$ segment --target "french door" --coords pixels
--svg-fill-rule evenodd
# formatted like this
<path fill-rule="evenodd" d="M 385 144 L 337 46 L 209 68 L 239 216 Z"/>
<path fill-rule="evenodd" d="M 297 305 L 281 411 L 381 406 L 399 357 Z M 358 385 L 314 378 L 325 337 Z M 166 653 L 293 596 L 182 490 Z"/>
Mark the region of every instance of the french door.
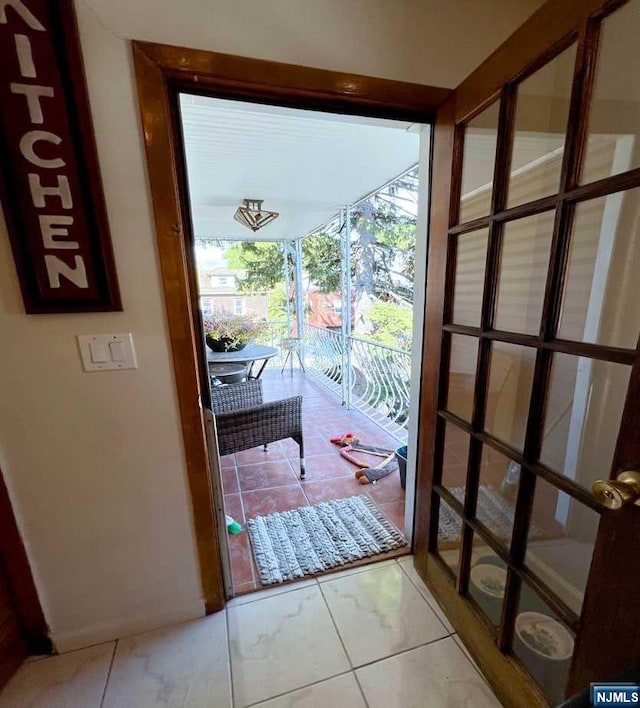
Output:
<path fill-rule="evenodd" d="M 627 668 L 640 666 L 640 508 L 634 505 L 640 490 L 635 475 L 617 476 L 640 468 L 640 298 L 636 287 L 640 277 L 640 2 L 554 1 L 546 3 L 514 36 L 464 82 L 439 111 L 434 133 L 434 157 L 416 527 L 416 565 L 450 615 L 453 623 L 506 705 L 555 705 L 593 680 L 612 680 Z"/>

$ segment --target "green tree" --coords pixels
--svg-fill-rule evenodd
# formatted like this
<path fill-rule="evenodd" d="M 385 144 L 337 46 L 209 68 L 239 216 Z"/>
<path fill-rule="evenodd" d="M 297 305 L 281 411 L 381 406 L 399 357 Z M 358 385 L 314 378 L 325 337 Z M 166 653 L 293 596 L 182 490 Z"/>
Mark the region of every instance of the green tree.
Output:
<path fill-rule="evenodd" d="M 283 257 L 281 244 L 274 242 L 243 241 L 233 243 L 225 249 L 225 257 L 230 268 L 245 271 L 245 277 L 241 279 L 239 286 L 242 291 L 259 291 L 270 290 L 283 280 Z"/>
<path fill-rule="evenodd" d="M 267 309 L 267 316 L 270 321 L 282 321 L 286 320 L 286 300 L 284 283 L 278 283 L 269 294 Z"/>
<path fill-rule="evenodd" d="M 402 349 L 410 349 L 412 334 L 412 309 L 410 305 L 393 302 L 378 301 L 373 302 L 369 315 L 372 325 L 371 333 L 365 334 L 365 338 L 390 346 Z"/>
<path fill-rule="evenodd" d="M 246 276 L 239 285 L 241 289 L 249 291 L 273 289 L 284 280 L 283 272 L 284 260 L 282 244 L 277 242 L 236 242 L 226 248 L 225 257 L 230 268 L 246 271 Z M 340 247 L 337 238 L 323 233 L 304 239 L 302 245 L 304 268 L 310 282 L 321 292 L 337 292 L 340 288 Z M 290 257 L 290 269 L 294 267 Z"/>
<path fill-rule="evenodd" d="M 302 243 L 303 266 L 311 285 L 318 291 L 322 293 L 331 293 L 339 291 L 341 287 L 341 256 L 338 235 L 326 232 L 321 232 L 304 239 Z"/>
<path fill-rule="evenodd" d="M 352 260 L 356 263 L 355 290 L 380 299 L 413 302 L 413 283 L 415 268 L 415 249 L 417 181 L 410 175 L 406 179 L 397 182 L 358 205 L 352 212 L 352 229 L 358 233 L 352 245 Z M 405 204 L 408 200 L 413 207 Z M 414 197 L 405 197 L 405 193 Z"/>

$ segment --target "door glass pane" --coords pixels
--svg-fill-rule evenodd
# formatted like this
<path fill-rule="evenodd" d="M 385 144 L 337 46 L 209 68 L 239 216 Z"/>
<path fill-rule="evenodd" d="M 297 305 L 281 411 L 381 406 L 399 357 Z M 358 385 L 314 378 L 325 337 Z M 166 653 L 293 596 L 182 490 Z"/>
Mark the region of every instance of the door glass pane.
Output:
<path fill-rule="evenodd" d="M 556 353 L 553 359 L 543 432 L 541 462 L 557 472 L 561 473 L 589 489 L 596 479 L 609 477 L 614 452 L 632 367 L 621 364 Z"/>
<path fill-rule="evenodd" d="M 452 321 L 456 324 L 479 327 L 481 322 L 481 315 L 486 257 L 488 240 L 488 228 L 477 231 L 461 234 L 457 238 L 456 270 L 454 288 Z"/>
<path fill-rule="evenodd" d="M 463 223 L 489 214 L 491 202 L 496 149 L 499 112 L 499 100 L 495 102 L 466 124 L 464 135 L 461 195 L 459 222 Z"/>
<path fill-rule="evenodd" d="M 499 275 L 498 292 L 494 329 L 535 335 L 539 333 L 550 253 L 555 212 L 551 211 L 509 222 L 504 226 L 502 251 Z"/>
<path fill-rule="evenodd" d="M 601 40 L 588 125 L 588 138 L 582 173 L 582 184 L 640 167 L 640 152 L 635 144 L 640 136 L 640 86 L 636 78 L 640 72 L 640 0 L 632 0 L 602 21 Z"/>
<path fill-rule="evenodd" d="M 525 561 L 526 565 L 569 607 L 579 616 L 581 611 L 600 515 L 592 509 L 582 504 L 543 479 L 538 477 L 536 483 L 529 538 Z"/>
<path fill-rule="evenodd" d="M 472 417 L 478 346 L 478 339 L 470 336 L 453 334 L 451 338 L 451 350 L 447 402 L 447 409 L 466 421 L 470 422 Z"/>
<path fill-rule="evenodd" d="M 440 497 L 438 523 L 438 535 L 437 544 L 438 554 L 457 578 L 459 574 L 459 550 L 461 545 L 462 533 L 462 520 L 458 513 Z"/>
<path fill-rule="evenodd" d="M 640 214 L 640 188 L 625 192 L 620 192 L 577 204 L 571 236 L 569 258 L 558 333 L 559 338 L 595 343 L 631 349 L 635 349 L 640 331 L 640 300 L 637 296 L 637 275 L 640 271 L 640 240 L 637 236 L 637 225 Z"/>
<path fill-rule="evenodd" d="M 500 440 L 519 450 L 523 449 L 535 364 L 536 350 L 528 347 L 500 342 L 494 342 L 492 346 L 488 387 L 485 429 Z"/>
<path fill-rule="evenodd" d="M 479 481 L 479 489 L 476 510 L 476 516 L 488 529 L 493 537 L 506 548 L 509 548 L 511 539 L 515 514 L 515 504 L 519 487 L 520 467 L 517 463 L 485 444 L 482 451 Z"/>
<path fill-rule="evenodd" d="M 519 85 L 517 91 L 514 140 L 509 181 L 507 206 L 511 207 L 538 199 L 558 192 L 571 94 L 576 53 L 575 43 Z"/>
<path fill-rule="evenodd" d="M 515 625 L 513 652 L 519 658 L 550 700 L 551 705 L 557 705 L 562 702 L 574 647 L 574 635 L 551 609 L 527 584 L 523 583 L 521 591 Z"/>
<path fill-rule="evenodd" d="M 448 488 L 463 505 L 470 443 L 470 435 L 459 428 L 454 423 L 446 422 L 445 427 L 442 479 L 442 485 Z"/>
<path fill-rule="evenodd" d="M 469 592 L 488 620 L 495 626 L 499 626 L 506 586 L 507 572 L 505 563 L 486 545 L 476 546 L 474 543 L 474 550 L 472 555 L 469 585 Z"/>

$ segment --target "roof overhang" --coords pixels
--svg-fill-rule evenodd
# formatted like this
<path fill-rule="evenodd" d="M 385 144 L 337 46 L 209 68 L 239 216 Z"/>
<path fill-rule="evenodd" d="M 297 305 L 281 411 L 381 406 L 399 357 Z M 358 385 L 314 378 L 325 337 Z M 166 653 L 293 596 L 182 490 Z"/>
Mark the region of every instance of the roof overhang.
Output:
<path fill-rule="evenodd" d="M 335 216 L 344 205 L 355 202 L 417 164 L 421 126 L 405 122 L 317 112 L 181 94 L 180 102 L 193 223 L 196 239 L 263 240 L 296 239 L 309 233 Z M 233 219 L 235 211 L 246 198 L 264 200 L 264 208 L 281 213 L 278 218 L 255 233 Z"/>

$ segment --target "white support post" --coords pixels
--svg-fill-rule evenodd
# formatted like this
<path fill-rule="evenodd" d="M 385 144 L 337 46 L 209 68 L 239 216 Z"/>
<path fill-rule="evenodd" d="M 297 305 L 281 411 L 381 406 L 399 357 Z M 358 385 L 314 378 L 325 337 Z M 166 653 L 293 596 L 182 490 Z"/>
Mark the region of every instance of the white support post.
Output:
<path fill-rule="evenodd" d="M 341 245 L 341 325 L 342 367 L 342 404 L 351 409 L 352 379 L 351 342 L 351 331 L 352 327 L 351 314 L 351 206 L 347 205 L 344 209 L 343 232 L 340 239 Z"/>
<path fill-rule="evenodd" d="M 353 372 L 352 363 L 352 289 L 351 266 L 351 205 L 349 204 L 345 207 L 346 221 L 346 262 L 345 266 L 346 274 L 346 291 L 345 295 L 346 303 L 346 307 L 344 311 L 344 318 L 346 323 L 347 339 L 347 407 L 351 409 L 351 403 L 353 384 L 352 376 Z"/>
<path fill-rule="evenodd" d="M 290 285 L 291 283 L 289 267 L 289 258 L 288 260 L 289 251 L 286 240 L 282 242 L 283 256 L 283 267 L 285 286 L 285 307 L 286 313 L 287 337 L 291 337 L 292 332 L 291 329 L 291 306 L 289 296 Z"/>
<path fill-rule="evenodd" d="M 293 252 L 294 262 L 294 276 L 295 284 L 297 336 L 300 340 L 300 346 L 299 355 L 302 366 L 304 366 L 304 299 L 303 270 L 302 239 L 298 238 L 295 242 L 295 247 Z"/>

